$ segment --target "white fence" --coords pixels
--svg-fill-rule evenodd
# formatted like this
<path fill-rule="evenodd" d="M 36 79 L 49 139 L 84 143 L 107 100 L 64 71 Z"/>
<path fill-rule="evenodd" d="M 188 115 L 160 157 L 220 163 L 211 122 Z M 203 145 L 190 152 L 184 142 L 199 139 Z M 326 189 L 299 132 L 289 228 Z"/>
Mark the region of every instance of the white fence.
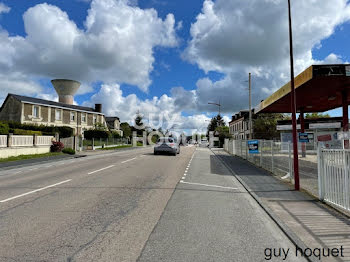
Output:
<path fill-rule="evenodd" d="M 44 146 L 51 145 L 52 143 L 52 141 L 53 137 L 51 136 L 37 136 L 37 138 L 36 145 L 40 146 Z"/>
<path fill-rule="evenodd" d="M 11 145 L 15 147 L 29 146 L 33 146 L 34 144 L 34 137 L 32 136 L 11 136 L 12 142 L 11 140 Z"/>
<path fill-rule="evenodd" d="M 292 179 L 292 167 L 291 144 L 289 143 L 283 143 L 275 141 L 259 140 L 258 143 L 258 153 L 254 154 L 250 154 L 248 149 L 247 140 L 231 140 L 225 139 L 224 149 L 229 153 L 241 157 L 247 160 L 255 165 L 263 168 L 271 172 L 281 176 L 286 176 L 290 179 Z"/>
<path fill-rule="evenodd" d="M 7 135 L 0 135 L 0 147 L 7 147 Z"/>
<path fill-rule="evenodd" d="M 350 187 L 350 171 L 349 173 L 350 165 L 350 150 L 324 149 L 318 149 L 318 163 L 319 195 L 320 199 L 330 203 L 340 208 L 350 211 L 350 193 L 349 195 Z"/>
<path fill-rule="evenodd" d="M 7 148 L 9 144 L 11 148 L 12 147 L 23 147 L 44 146 L 50 146 L 54 137 L 52 136 L 37 136 L 36 138 L 36 142 L 34 136 L 30 135 L 26 136 L 22 135 L 0 135 L 0 148 Z"/>

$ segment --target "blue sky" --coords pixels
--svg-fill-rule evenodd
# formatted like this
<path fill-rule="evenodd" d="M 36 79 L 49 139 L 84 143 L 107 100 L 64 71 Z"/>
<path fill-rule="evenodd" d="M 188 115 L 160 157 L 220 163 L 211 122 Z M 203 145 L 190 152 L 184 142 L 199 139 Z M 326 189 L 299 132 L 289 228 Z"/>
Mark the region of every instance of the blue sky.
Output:
<path fill-rule="evenodd" d="M 215 1 L 191 0 L 164 1 L 158 0 L 93 0 L 49 1 L 0 0 L 0 22 L 3 46 L 0 53 L 5 59 L 0 62 L 0 76 L 6 79 L 6 83 L 0 83 L 0 99 L 3 100 L 7 92 L 11 92 L 57 100 L 50 82 L 52 78 L 70 77 L 83 83 L 81 92 L 74 97 L 78 104 L 91 105 L 96 102 L 103 102 L 105 113 L 117 115 L 128 122 L 136 111 L 177 115 L 180 128 L 204 130 L 208 119 L 217 112 L 217 108 L 206 103 L 221 100 L 226 121 L 236 111 L 247 108 L 247 98 L 246 81 L 248 72 L 253 72 L 253 102 L 257 103 L 288 81 L 287 37 L 285 5 L 283 1 L 264 1 L 252 0 L 249 7 L 244 0 L 219 0 Z M 345 0 L 335 0 L 332 5 L 316 6 L 296 0 L 293 7 L 300 12 L 294 14 L 296 72 L 300 72 L 313 63 L 343 63 L 349 61 L 350 20 L 349 3 Z M 70 46 L 57 36 L 62 27 L 61 38 L 73 39 Z M 341 110 L 334 110 L 331 115 L 339 115 Z M 253 10 L 270 10 L 257 13 Z M 125 35 L 125 28 L 132 28 Z M 118 34 L 114 35 L 113 30 L 117 30 Z M 319 21 L 318 25 L 310 22 Z"/>

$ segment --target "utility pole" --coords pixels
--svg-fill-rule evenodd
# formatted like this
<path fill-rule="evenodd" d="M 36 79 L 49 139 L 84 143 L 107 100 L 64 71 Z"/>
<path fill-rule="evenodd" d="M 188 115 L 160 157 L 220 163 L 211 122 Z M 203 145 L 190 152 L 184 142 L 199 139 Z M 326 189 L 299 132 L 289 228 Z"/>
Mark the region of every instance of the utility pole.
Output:
<path fill-rule="evenodd" d="M 251 106 L 252 108 L 251 93 L 251 73 L 249 73 L 249 139 L 252 139 L 252 110 Z"/>
<path fill-rule="evenodd" d="M 291 9 L 290 0 L 288 0 L 288 5 L 289 27 L 289 31 L 290 53 L 290 60 L 291 82 L 291 103 L 292 121 L 292 125 L 293 133 L 292 131 L 293 139 L 293 144 L 294 170 L 295 190 L 300 190 L 299 173 L 298 151 L 297 136 L 296 114 L 296 102 L 295 93 L 294 72 L 293 50 L 292 25 L 291 14 Z"/>

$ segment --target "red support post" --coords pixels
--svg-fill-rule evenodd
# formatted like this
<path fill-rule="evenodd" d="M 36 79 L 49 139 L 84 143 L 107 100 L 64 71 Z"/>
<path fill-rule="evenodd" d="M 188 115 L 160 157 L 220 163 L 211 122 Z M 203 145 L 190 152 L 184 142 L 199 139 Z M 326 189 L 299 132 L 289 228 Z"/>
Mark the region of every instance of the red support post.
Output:
<path fill-rule="evenodd" d="M 344 90 L 342 93 L 342 100 L 343 118 L 343 132 L 348 132 L 349 130 L 349 125 L 348 108 L 348 101 L 347 96 L 348 98 L 348 94 L 347 90 Z M 345 140 L 344 141 L 344 147 L 345 149 L 349 149 L 349 140 L 347 139 Z"/>

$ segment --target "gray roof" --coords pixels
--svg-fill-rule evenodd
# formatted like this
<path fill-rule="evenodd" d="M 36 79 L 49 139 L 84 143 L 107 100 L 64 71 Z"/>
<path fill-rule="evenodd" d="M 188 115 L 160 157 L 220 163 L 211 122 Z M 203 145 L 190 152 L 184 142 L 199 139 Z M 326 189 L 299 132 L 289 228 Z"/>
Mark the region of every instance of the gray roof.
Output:
<path fill-rule="evenodd" d="M 97 113 L 94 108 L 80 106 L 67 104 L 63 103 L 46 100 L 42 99 L 24 96 L 14 94 L 10 94 L 10 92 L 5 100 L 4 104 L 9 97 L 13 97 L 21 102 L 33 103 L 34 104 L 41 104 L 50 106 L 66 108 L 81 111 L 85 111 L 95 113 Z"/>
<path fill-rule="evenodd" d="M 118 120 L 120 120 L 119 117 L 108 117 L 106 115 L 106 118 L 105 116 L 106 122 L 110 122 L 108 121 L 113 122 L 116 120 L 120 121 Z"/>

